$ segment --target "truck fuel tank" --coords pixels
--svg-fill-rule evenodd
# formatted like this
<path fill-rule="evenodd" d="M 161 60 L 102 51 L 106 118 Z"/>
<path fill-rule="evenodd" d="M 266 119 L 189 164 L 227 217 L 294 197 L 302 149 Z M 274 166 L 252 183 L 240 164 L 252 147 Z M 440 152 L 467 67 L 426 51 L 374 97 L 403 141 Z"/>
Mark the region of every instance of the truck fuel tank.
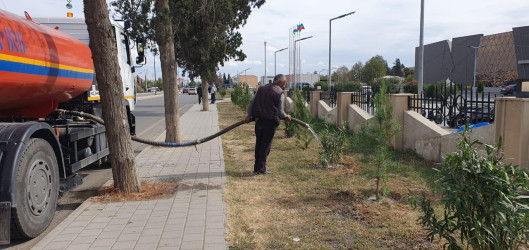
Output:
<path fill-rule="evenodd" d="M 87 91 L 91 86 L 94 70 L 91 52 L 88 46 L 73 37 L 63 33 L 57 29 L 53 29 L 35 22 L 26 13 L 26 19 L 0 9 L 0 117 L 44 118 L 56 109 L 59 103 L 67 101 Z"/>

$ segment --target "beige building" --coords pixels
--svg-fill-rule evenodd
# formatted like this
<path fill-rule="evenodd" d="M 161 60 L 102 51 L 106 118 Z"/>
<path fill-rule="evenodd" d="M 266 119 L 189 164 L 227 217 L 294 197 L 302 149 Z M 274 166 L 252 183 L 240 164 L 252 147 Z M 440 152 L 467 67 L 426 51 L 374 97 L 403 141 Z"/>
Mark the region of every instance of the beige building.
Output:
<path fill-rule="evenodd" d="M 239 75 L 238 77 L 234 77 L 233 81 L 236 85 L 240 83 L 245 83 L 254 88 L 257 88 L 258 86 L 258 77 L 254 75 Z"/>

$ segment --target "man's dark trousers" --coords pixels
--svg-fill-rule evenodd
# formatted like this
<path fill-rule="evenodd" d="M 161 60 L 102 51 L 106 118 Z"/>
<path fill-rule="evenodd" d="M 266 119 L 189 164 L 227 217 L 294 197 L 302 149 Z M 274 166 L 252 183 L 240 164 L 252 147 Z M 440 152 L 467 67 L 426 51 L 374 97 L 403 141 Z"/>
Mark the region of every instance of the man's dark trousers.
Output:
<path fill-rule="evenodd" d="M 262 173 L 266 172 L 266 166 L 267 156 L 269 155 L 272 143 L 273 138 L 278 125 L 275 120 L 261 119 L 257 119 L 255 126 L 256 143 L 255 150 L 255 157 L 254 172 L 258 173 Z"/>

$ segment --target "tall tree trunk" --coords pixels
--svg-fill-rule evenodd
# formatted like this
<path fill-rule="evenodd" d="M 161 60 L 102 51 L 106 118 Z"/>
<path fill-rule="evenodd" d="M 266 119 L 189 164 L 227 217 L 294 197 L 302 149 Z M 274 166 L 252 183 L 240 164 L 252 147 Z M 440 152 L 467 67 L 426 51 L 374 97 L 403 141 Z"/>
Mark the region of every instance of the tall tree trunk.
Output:
<path fill-rule="evenodd" d="M 156 41 L 160 49 L 160 57 L 162 69 L 164 95 L 165 119 L 166 131 L 166 142 L 180 142 L 181 139 L 179 129 L 179 120 L 177 74 L 173 37 L 173 32 L 168 0 L 156 0 L 155 8 L 156 14 Z"/>
<path fill-rule="evenodd" d="M 117 53 L 116 44 L 116 39 L 110 23 L 108 8 L 107 4 L 105 0 L 84 0 L 85 21 L 88 28 L 90 43 L 95 69 L 105 122 L 107 141 L 109 145 L 110 157 L 115 188 L 124 192 L 139 192 L 141 188 L 135 167 L 135 162 L 131 144 L 131 140 L 125 106 L 123 104 L 124 93 Z"/>
<path fill-rule="evenodd" d="M 207 79 L 203 77 L 201 77 L 202 81 L 201 86 L 202 84 L 202 88 L 203 96 L 202 94 L 203 107 L 203 111 L 209 111 L 210 94 L 208 90 L 208 86 Z"/>

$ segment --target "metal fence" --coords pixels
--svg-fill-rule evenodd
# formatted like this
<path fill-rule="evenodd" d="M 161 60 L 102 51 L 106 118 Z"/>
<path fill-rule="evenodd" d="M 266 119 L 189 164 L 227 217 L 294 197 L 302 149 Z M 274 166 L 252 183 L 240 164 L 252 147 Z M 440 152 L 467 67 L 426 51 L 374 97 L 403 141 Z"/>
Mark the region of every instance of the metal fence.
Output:
<path fill-rule="evenodd" d="M 438 124 L 454 128 L 458 128 L 462 125 L 467 124 L 474 124 L 482 122 L 493 122 L 495 113 L 495 100 L 496 94 L 486 93 L 475 94 L 472 90 L 461 88 L 455 85 L 446 85 L 436 87 L 434 92 L 433 88 L 421 94 L 408 97 L 408 109 L 418 112 L 428 119 Z"/>
<path fill-rule="evenodd" d="M 361 92 L 353 92 L 351 96 L 351 103 L 356 105 L 368 113 L 373 115 L 375 110 L 374 102 L 374 98 L 377 93 L 379 92 L 379 88 L 374 88 L 367 86 L 362 87 L 362 88 Z"/>
<path fill-rule="evenodd" d="M 320 100 L 322 100 L 328 104 L 331 108 L 333 108 L 335 107 L 337 102 L 336 97 L 336 91 L 333 87 L 330 91 L 320 92 Z"/>

